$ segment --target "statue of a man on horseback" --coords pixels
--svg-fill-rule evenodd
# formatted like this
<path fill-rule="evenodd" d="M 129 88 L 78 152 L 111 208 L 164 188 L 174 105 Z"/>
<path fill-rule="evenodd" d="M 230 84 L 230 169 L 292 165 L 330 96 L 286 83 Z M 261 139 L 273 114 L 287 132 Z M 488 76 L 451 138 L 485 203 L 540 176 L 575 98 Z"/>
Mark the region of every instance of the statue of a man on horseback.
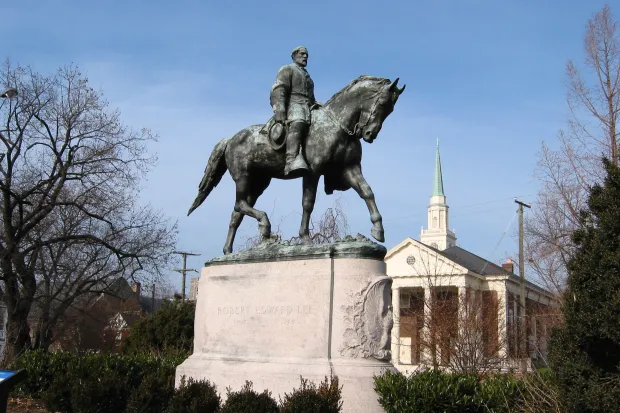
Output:
<path fill-rule="evenodd" d="M 278 73 L 270 94 L 270 102 L 274 112 L 274 126 L 278 123 L 283 126 L 277 134 L 286 133 L 286 163 L 284 171 L 285 175 L 302 173 L 309 169 L 304 156 L 303 144 L 308 132 L 311 121 L 311 110 L 316 106 L 321 106 L 315 101 L 314 90 L 314 84 L 309 74 L 305 68 L 307 64 L 308 52 L 304 46 L 293 49 L 291 56 L 294 63 L 283 66 Z"/>
<path fill-rule="evenodd" d="M 314 207 L 319 181 L 322 176 L 326 194 L 354 189 L 365 202 L 373 225 L 369 234 L 380 242 L 384 242 L 384 229 L 373 191 L 363 176 L 361 168 L 362 142 L 372 143 L 377 137 L 385 120 L 389 116 L 405 87 L 398 88 L 398 78 L 393 81 L 386 78 L 363 75 L 352 81 L 321 106 L 315 100 L 313 82 L 306 70 L 308 50 L 301 46 L 292 52 L 293 63 L 281 68 L 270 94 L 274 117 L 265 125 L 251 125 L 217 143 L 212 151 L 195 199 L 189 210 L 188 215 L 203 203 L 228 170 L 235 184 L 235 201 L 223 253 L 231 254 L 237 230 L 245 215 L 257 219 L 261 236 L 267 240 L 271 235 L 271 224 L 265 212 L 255 208 L 255 204 L 273 179 L 293 179 L 302 177 L 302 216 L 299 235 L 302 242 L 312 243 L 309 230 L 311 213 Z M 286 152 L 278 150 L 286 144 Z M 286 141 L 281 139 L 287 132 Z M 315 106 L 322 107 L 312 112 Z"/>

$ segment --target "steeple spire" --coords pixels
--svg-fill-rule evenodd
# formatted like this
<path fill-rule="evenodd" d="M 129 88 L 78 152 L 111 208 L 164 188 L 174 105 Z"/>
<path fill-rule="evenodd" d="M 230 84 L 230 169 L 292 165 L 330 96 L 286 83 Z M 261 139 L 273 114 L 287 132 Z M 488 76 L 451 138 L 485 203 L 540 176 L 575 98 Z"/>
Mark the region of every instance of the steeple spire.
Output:
<path fill-rule="evenodd" d="M 442 172 L 441 167 L 440 153 L 439 146 L 439 138 L 437 138 L 436 157 L 435 169 L 434 176 L 434 184 L 432 196 L 444 196 Z"/>
<path fill-rule="evenodd" d="M 449 208 L 446 202 L 446 197 L 444 193 L 439 146 L 439 140 L 437 137 L 436 160 L 433 187 L 433 192 L 430 198 L 430 204 L 428 208 L 428 229 L 422 229 L 420 239 L 420 241 L 436 249 L 443 250 L 456 245 L 456 236 L 453 232 L 449 230 Z"/>

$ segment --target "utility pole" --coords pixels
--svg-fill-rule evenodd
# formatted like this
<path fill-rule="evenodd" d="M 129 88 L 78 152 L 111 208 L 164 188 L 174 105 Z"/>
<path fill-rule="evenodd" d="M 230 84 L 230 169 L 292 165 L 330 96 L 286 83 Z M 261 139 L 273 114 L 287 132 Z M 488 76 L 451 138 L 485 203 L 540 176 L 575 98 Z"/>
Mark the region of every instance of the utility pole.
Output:
<path fill-rule="evenodd" d="M 198 273 L 198 271 L 194 269 L 187 269 L 187 256 L 200 256 L 200 254 L 192 253 L 191 252 L 173 251 L 174 254 L 178 254 L 183 256 L 183 269 L 175 269 L 174 271 L 182 273 L 182 301 L 185 301 L 186 277 L 186 272 L 194 272 Z"/>
<path fill-rule="evenodd" d="M 531 205 L 527 204 L 515 199 L 515 203 L 519 204 L 518 214 L 519 212 L 519 262 L 520 284 L 520 299 L 521 315 L 520 319 L 521 329 L 521 367 L 522 373 L 526 373 L 527 367 L 527 334 L 526 311 L 525 280 L 525 266 L 524 251 L 523 210 L 524 207 L 531 208 Z"/>
<path fill-rule="evenodd" d="M 152 288 L 152 295 L 151 300 L 152 308 L 152 312 L 155 312 L 155 283 L 153 283 Z"/>

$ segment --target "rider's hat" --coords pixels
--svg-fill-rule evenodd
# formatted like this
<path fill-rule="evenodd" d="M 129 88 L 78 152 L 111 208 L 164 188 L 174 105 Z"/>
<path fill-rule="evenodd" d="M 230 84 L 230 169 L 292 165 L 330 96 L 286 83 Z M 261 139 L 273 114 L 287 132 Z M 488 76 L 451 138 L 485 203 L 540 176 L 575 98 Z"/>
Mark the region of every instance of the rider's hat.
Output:
<path fill-rule="evenodd" d="M 280 146 L 285 142 L 283 142 L 285 135 L 285 130 L 284 125 L 280 122 L 272 122 L 268 132 L 269 139 L 271 143 Z"/>

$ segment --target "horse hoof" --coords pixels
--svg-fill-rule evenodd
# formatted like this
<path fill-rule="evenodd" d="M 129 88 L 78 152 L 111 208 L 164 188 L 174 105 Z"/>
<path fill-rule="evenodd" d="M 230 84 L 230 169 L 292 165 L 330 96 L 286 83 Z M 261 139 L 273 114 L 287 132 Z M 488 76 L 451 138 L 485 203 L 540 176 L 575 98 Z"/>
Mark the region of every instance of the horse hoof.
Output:
<path fill-rule="evenodd" d="M 269 225 L 259 225 L 259 231 L 262 237 L 265 238 L 271 238 L 271 226 Z"/>
<path fill-rule="evenodd" d="M 371 233 L 372 237 L 378 241 L 380 242 L 384 242 L 385 240 L 384 233 L 383 229 L 372 228 Z"/>
<path fill-rule="evenodd" d="M 228 255 L 232 253 L 232 248 L 225 248 L 223 251 L 224 255 Z"/>

